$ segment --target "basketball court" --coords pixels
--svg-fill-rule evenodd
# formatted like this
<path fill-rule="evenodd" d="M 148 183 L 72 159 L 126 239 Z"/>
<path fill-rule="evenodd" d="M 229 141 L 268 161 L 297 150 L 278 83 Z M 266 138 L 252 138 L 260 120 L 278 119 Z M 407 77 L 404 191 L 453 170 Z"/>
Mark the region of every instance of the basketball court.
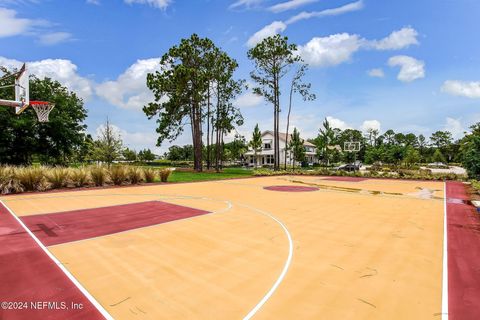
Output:
<path fill-rule="evenodd" d="M 0 287 L 0 298 L 4 301 L 42 301 L 64 303 L 68 308 L 0 310 L 0 319 L 18 319 L 46 318 L 53 319 L 324 319 L 443 319 L 473 319 L 479 308 L 480 287 L 476 279 L 480 241 L 478 232 L 470 228 L 475 218 L 472 207 L 461 200 L 466 197 L 463 185 L 459 183 L 291 176 L 281 176 L 192 183 L 142 186 L 76 191 L 27 194 L 2 197 L 0 238 L 2 255 L 1 277 L 8 280 Z M 466 243 L 471 254 L 460 250 Z M 443 230 L 448 223 L 448 234 Z"/>

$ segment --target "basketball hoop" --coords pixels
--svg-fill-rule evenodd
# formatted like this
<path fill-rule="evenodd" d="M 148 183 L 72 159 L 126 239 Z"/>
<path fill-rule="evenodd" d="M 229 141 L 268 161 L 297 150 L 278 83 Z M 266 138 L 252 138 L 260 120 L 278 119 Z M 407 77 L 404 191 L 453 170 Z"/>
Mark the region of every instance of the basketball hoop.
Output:
<path fill-rule="evenodd" d="M 356 142 L 352 141 L 353 142 L 345 142 L 344 145 L 344 150 L 345 152 L 349 152 L 356 153 L 360 151 L 361 147 L 360 142 Z"/>
<path fill-rule="evenodd" d="M 49 114 L 55 106 L 53 103 L 42 101 L 30 101 L 31 106 L 35 111 L 37 115 L 38 119 L 38 121 L 44 123 L 49 121 Z"/>

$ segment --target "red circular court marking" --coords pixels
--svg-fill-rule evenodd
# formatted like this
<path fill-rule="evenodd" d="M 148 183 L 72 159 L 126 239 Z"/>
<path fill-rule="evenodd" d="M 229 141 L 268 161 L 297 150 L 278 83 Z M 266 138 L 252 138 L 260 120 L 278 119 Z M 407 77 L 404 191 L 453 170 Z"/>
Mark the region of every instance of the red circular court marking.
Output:
<path fill-rule="evenodd" d="M 275 191 L 286 192 L 307 192 L 316 191 L 319 189 L 315 187 L 295 186 L 267 186 L 269 187 L 264 187 L 265 190 Z"/>

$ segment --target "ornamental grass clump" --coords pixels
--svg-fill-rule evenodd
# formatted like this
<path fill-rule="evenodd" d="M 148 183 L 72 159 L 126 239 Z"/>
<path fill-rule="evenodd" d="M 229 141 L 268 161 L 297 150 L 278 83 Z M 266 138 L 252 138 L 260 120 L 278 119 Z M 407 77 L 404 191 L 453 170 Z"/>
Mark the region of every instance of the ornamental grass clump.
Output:
<path fill-rule="evenodd" d="M 23 191 L 23 187 L 15 176 L 15 168 L 8 166 L 0 166 L 0 194 L 5 194 L 22 192 Z"/>
<path fill-rule="evenodd" d="M 112 179 L 113 184 L 117 185 L 121 185 L 129 180 L 129 175 L 127 169 L 123 166 L 112 166 L 109 170 L 111 181 Z"/>
<path fill-rule="evenodd" d="M 161 182 L 166 182 L 168 181 L 168 177 L 169 177 L 172 171 L 171 169 L 163 169 L 159 171 L 160 178 Z"/>
<path fill-rule="evenodd" d="M 90 175 L 95 186 L 102 186 L 106 184 L 108 180 L 108 175 L 107 171 L 104 166 L 99 165 L 90 167 Z"/>
<path fill-rule="evenodd" d="M 81 168 L 71 168 L 70 171 L 70 180 L 72 184 L 76 187 L 82 187 L 89 184 L 91 180 L 90 177 L 89 171 L 88 169 L 84 167 L 79 167 Z"/>
<path fill-rule="evenodd" d="M 151 168 L 144 168 L 143 170 L 143 174 L 147 183 L 152 183 L 155 181 L 155 177 L 157 173 L 155 169 Z"/>
<path fill-rule="evenodd" d="M 130 167 L 128 170 L 128 177 L 129 181 L 133 184 L 137 184 L 144 180 L 142 172 L 143 171 L 139 169 L 141 168 L 135 167 Z"/>
<path fill-rule="evenodd" d="M 15 170 L 14 171 L 15 178 L 17 179 L 25 191 L 43 191 L 47 189 L 47 185 L 44 173 L 45 169 L 44 167 L 22 167 Z"/>
<path fill-rule="evenodd" d="M 61 168 L 57 167 L 59 168 L 46 168 L 45 171 L 45 175 L 46 181 L 50 184 L 50 188 L 54 189 L 66 187 L 69 183 L 70 173 L 69 169 L 65 168 Z"/>

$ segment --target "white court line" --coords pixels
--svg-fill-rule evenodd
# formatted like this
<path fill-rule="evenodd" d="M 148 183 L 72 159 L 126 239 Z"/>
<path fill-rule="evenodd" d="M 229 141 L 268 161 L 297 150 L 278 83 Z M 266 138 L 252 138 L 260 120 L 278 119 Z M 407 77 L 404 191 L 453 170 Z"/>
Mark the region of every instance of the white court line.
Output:
<path fill-rule="evenodd" d="M 96 308 L 107 320 L 113 320 L 113 318 L 103 307 L 78 281 L 63 265 L 39 240 L 25 225 L 12 211 L 1 199 L 0 204 L 3 205 L 22 227 L 33 239 L 40 247 L 50 258 L 64 273 L 74 284 L 86 297 Z"/>
<path fill-rule="evenodd" d="M 289 245 L 289 251 L 287 259 L 285 263 L 282 271 L 277 279 L 273 285 L 270 289 L 265 295 L 257 304 L 242 320 L 248 320 L 252 318 L 262 307 L 271 297 L 277 289 L 283 280 L 291 264 L 292 259 L 293 255 L 293 242 L 290 234 L 286 226 L 278 219 L 269 213 L 253 207 L 246 205 L 237 203 L 237 205 L 244 207 L 266 216 L 270 218 L 280 225 L 288 239 Z"/>
<path fill-rule="evenodd" d="M 443 243 L 443 264 L 442 285 L 442 320 L 448 320 L 448 256 L 447 219 L 447 184 L 444 180 L 444 221 L 443 228 L 444 232 Z"/>
<path fill-rule="evenodd" d="M 228 205 L 220 210 L 209 212 L 206 214 L 199 215 L 186 218 L 155 224 L 137 228 L 130 229 L 109 234 L 105 235 L 101 235 L 83 239 L 66 242 L 52 245 L 48 247 L 53 247 L 73 244 L 74 243 L 84 242 L 101 238 L 107 238 L 112 236 L 134 232 L 138 231 L 152 228 L 157 227 L 163 224 L 168 224 L 179 223 L 184 220 L 186 221 L 197 218 L 197 219 L 208 215 L 223 213 L 227 212 L 233 208 L 232 202 L 228 201 L 222 201 Z M 190 198 L 167 198 L 167 200 L 178 199 L 192 199 Z M 205 198 L 198 198 L 197 200 L 207 200 L 216 201 L 211 199 Z"/>

